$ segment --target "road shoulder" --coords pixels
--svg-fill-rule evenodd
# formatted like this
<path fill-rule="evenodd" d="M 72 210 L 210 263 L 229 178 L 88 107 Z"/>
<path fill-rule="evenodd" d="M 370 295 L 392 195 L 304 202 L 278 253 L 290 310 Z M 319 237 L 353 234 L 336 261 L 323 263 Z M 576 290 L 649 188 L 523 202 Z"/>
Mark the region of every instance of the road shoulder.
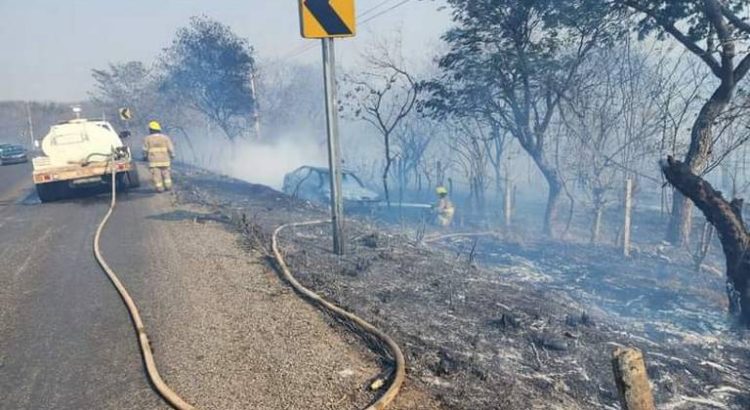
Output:
<path fill-rule="evenodd" d="M 292 292 L 269 267 L 264 255 L 244 245 L 232 227 L 206 209 L 193 205 L 176 205 L 170 195 L 148 196 L 136 193 L 125 199 L 113 216 L 113 227 L 124 227 L 117 235 L 118 242 L 137 242 L 136 250 L 143 260 L 128 264 L 127 252 L 118 252 L 113 240 L 104 254 L 114 255 L 112 265 L 133 288 L 132 292 L 143 314 L 163 377 L 185 399 L 201 408 L 230 409 L 252 408 L 275 409 L 339 409 L 364 408 L 372 398 L 366 387 L 380 372 L 376 358 L 357 346 L 358 340 L 334 329 L 323 315 Z"/>

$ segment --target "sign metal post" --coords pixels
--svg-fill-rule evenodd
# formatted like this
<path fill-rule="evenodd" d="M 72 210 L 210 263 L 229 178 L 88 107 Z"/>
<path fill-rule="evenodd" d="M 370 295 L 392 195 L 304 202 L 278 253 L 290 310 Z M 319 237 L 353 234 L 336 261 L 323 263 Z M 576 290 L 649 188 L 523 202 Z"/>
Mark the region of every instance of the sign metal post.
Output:
<path fill-rule="evenodd" d="M 345 254 L 344 219 L 344 214 L 342 192 L 342 165 L 338 121 L 338 108 L 336 86 L 335 63 L 334 38 L 341 37 L 351 37 L 355 35 L 356 28 L 355 5 L 354 0 L 300 0 L 300 31 L 303 38 L 321 39 L 325 93 L 325 101 L 330 182 L 330 190 L 333 242 L 334 254 L 341 255 Z"/>
<path fill-rule="evenodd" d="M 323 65 L 326 101 L 327 142 L 328 146 L 332 221 L 334 254 L 341 255 L 345 254 L 343 223 L 343 200 L 341 195 L 342 191 L 341 154 L 338 131 L 338 119 L 336 89 L 334 40 L 330 38 L 321 39 L 322 45 Z"/>

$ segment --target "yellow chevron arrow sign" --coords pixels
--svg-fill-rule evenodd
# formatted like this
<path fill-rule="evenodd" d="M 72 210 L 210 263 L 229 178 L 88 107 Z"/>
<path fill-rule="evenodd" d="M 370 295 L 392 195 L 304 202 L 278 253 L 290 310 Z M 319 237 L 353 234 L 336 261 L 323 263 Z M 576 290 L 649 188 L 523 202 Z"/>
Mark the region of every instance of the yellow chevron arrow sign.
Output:
<path fill-rule="evenodd" d="M 354 37 L 356 33 L 356 23 L 355 0 L 299 0 L 300 10 L 300 20 L 301 34 L 303 38 L 317 39 L 326 38 Z"/>

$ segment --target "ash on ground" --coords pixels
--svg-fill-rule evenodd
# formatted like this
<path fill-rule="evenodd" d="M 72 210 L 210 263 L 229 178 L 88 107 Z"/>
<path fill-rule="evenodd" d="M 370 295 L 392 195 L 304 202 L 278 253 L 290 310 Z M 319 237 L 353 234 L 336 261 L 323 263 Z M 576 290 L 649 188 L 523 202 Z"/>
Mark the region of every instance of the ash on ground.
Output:
<path fill-rule="evenodd" d="M 364 220 L 347 220 L 348 255 L 340 258 L 332 254 L 330 232 L 326 225 L 286 230 L 280 241 L 291 269 L 303 284 L 388 332 L 401 346 L 407 358 L 409 380 L 430 392 L 447 409 L 619 409 L 610 360 L 616 346 L 634 346 L 644 351 L 658 409 L 750 409 L 750 344 L 747 331 L 733 327 L 727 315 L 722 276 L 693 272 L 688 265 L 667 260 L 660 252 L 643 250 L 627 261 L 614 250 L 553 242 L 520 243 L 498 238 L 451 238 L 426 245 L 411 235 Z M 252 246 L 267 248 L 271 231 L 281 224 L 327 217 L 326 211 L 316 206 L 294 200 L 268 188 L 185 168 L 177 175 L 183 184 L 178 193 L 181 200 L 211 205 L 237 222 Z"/>

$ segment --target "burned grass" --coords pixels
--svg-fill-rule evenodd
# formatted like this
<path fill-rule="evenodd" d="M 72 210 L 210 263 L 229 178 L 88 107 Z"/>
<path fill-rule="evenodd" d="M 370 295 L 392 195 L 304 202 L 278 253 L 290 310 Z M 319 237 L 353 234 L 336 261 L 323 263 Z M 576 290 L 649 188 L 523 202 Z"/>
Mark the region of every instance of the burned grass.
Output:
<path fill-rule="evenodd" d="M 644 351 L 659 408 L 686 409 L 714 408 L 749 409 L 750 368 L 747 332 L 731 328 L 722 312 L 719 284 L 702 276 L 692 281 L 686 267 L 667 265 L 662 256 L 642 254 L 632 262 L 623 262 L 614 251 L 549 243 L 519 245 L 499 240 L 469 240 L 458 238 L 434 247 L 415 242 L 414 235 L 405 235 L 367 223 L 350 220 L 347 226 L 349 254 L 338 258 L 330 252 L 331 239 L 325 225 L 285 231 L 280 240 L 290 266 L 302 283 L 375 324 L 395 338 L 405 351 L 410 381 L 431 392 L 448 409 L 565 409 L 618 408 L 610 361 L 611 351 L 617 346 L 636 346 Z M 255 247 L 279 224 L 326 217 L 322 209 L 292 200 L 272 190 L 192 170 L 182 175 L 185 183 L 180 199 L 210 204 L 243 223 Z"/>

